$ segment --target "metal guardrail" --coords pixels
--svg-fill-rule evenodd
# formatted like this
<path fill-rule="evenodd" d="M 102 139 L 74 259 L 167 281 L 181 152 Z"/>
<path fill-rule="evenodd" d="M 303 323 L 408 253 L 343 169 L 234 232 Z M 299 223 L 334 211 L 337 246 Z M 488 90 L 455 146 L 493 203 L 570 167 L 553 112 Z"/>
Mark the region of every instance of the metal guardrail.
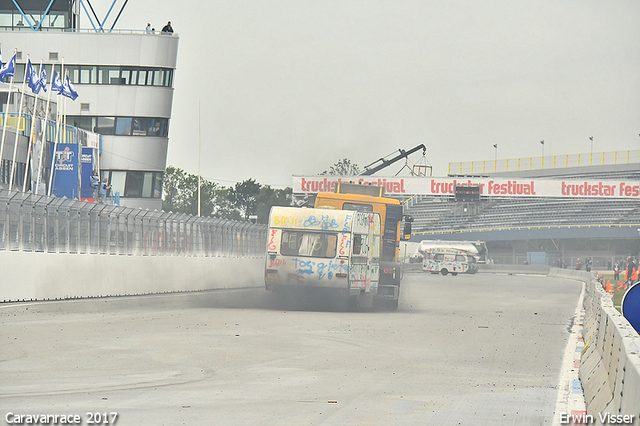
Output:
<path fill-rule="evenodd" d="M 510 159 L 501 159 L 486 161 L 454 162 L 449 163 L 449 169 L 448 174 L 478 174 L 517 171 L 548 169 L 587 166 L 636 163 L 640 161 L 640 150 L 630 150 L 628 151 L 619 151 L 586 153 L 562 155 L 529 157 Z"/>
<path fill-rule="evenodd" d="M 38 195 L 16 191 L 0 190 L 0 250 L 35 252 L 153 256 L 224 256 L 245 257 L 262 256 L 266 243 L 266 225 L 212 218 L 196 217 L 184 214 L 128 208 L 119 206 Z"/>
<path fill-rule="evenodd" d="M 555 225 L 551 224 L 545 225 L 517 226 L 469 228 L 461 229 L 455 229 L 445 228 L 428 231 L 423 230 L 414 232 L 413 235 L 432 235 L 458 233 L 472 233 L 477 232 L 500 231 L 525 230 L 556 229 L 587 228 L 602 228 L 639 227 L 640 230 L 640 224 L 636 223 L 605 223 L 601 224 L 567 224 Z"/>

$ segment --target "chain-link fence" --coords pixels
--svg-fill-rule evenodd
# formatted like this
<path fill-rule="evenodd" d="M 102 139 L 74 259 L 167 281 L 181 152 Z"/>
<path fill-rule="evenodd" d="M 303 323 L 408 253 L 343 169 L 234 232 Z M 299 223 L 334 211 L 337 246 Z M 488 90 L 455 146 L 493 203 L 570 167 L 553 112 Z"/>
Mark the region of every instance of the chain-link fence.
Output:
<path fill-rule="evenodd" d="M 197 217 L 184 214 L 144 210 L 97 203 L 45 196 L 16 191 L 0 190 L 0 250 L 63 253 L 159 256 L 203 256 L 254 257 L 263 255 L 266 243 L 266 226 L 244 222 L 239 222 L 222 219 Z"/>

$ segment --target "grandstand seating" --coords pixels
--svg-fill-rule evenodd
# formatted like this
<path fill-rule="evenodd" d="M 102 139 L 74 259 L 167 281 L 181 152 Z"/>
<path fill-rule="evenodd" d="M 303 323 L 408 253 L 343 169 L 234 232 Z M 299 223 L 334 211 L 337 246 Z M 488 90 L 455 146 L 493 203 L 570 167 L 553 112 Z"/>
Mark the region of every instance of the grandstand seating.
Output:
<path fill-rule="evenodd" d="M 631 224 L 640 222 L 640 201 L 628 200 L 580 199 L 560 198 L 520 198 L 500 199 L 479 203 L 467 203 L 424 198 L 407 208 L 406 212 L 414 217 L 413 227 L 416 232 L 427 231 L 451 231 L 465 229 L 486 229 L 543 226 L 607 224 Z"/>
<path fill-rule="evenodd" d="M 413 232 L 445 232 L 449 231 L 561 226 L 602 225 L 640 224 L 640 200 L 581 198 L 548 198 L 532 197 L 484 199 L 480 202 L 455 202 L 452 197 L 440 196 L 417 196 L 405 203 L 405 213 L 414 217 Z M 625 180 L 635 182 L 640 181 L 640 166 L 635 164 L 621 166 L 579 167 L 536 171 L 492 174 L 492 176 L 514 176 L 543 177 L 553 179 L 583 179 L 587 180 L 608 179 Z"/>

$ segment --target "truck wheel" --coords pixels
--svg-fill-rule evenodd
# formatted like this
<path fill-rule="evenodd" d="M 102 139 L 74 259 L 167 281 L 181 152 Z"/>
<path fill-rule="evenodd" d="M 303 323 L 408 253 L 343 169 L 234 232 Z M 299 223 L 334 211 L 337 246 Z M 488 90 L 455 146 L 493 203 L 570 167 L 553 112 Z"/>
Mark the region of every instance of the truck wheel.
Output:
<path fill-rule="evenodd" d="M 452 276 L 456 276 L 459 274 L 456 272 L 452 272 L 451 274 Z"/>
<path fill-rule="evenodd" d="M 448 270 L 446 269 L 442 269 L 441 272 L 443 276 L 446 276 L 448 274 Z"/>

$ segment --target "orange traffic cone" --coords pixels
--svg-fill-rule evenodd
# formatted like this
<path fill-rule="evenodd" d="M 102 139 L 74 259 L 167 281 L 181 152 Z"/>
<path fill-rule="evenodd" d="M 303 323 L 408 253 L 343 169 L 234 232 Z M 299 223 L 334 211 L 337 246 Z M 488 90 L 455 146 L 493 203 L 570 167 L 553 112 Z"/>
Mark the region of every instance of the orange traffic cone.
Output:
<path fill-rule="evenodd" d="M 617 286 L 616 291 L 621 291 L 623 288 L 623 284 L 625 284 L 621 281 L 618 281 L 618 285 Z"/>
<path fill-rule="evenodd" d="M 608 280 L 607 283 L 606 288 L 606 292 L 610 294 L 612 294 L 612 290 L 610 280 Z"/>

